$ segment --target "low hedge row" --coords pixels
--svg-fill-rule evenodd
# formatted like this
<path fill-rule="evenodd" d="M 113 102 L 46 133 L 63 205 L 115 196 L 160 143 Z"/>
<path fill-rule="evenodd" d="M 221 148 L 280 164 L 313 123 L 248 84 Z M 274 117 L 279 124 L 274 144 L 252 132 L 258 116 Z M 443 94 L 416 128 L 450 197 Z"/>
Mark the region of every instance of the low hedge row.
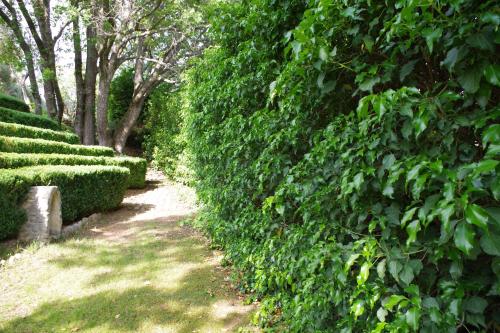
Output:
<path fill-rule="evenodd" d="M 125 167 L 129 169 L 130 175 L 128 187 L 133 188 L 140 188 L 144 187 L 147 164 L 145 159 L 130 157 L 101 157 L 74 155 L 52 154 L 32 154 L 2 153 L 0 152 L 0 169 L 6 169 L 19 168 L 28 166 L 45 165 L 101 165 Z"/>
<path fill-rule="evenodd" d="M 8 108 L 0 107 L 0 121 L 4 122 L 21 124 L 29 126 L 38 127 L 48 129 L 56 130 L 60 130 L 61 126 L 57 122 L 50 119 L 46 117 L 30 113 L 26 113 L 14 110 Z"/>
<path fill-rule="evenodd" d="M 67 143 L 38 139 L 34 139 L 11 137 L 0 136 L 0 151 L 5 152 L 28 153 L 55 153 L 94 156 L 114 156 L 114 151 L 110 148 L 106 147 L 94 146 L 72 145 Z"/>
<path fill-rule="evenodd" d="M 30 108 L 27 104 L 20 100 L 11 96 L 0 94 L 0 106 L 2 107 L 20 111 L 23 112 L 30 112 Z"/>
<path fill-rule="evenodd" d="M 20 227 L 26 220 L 26 212 L 20 208 L 22 202 L 29 189 L 29 183 L 10 173 L 6 173 L 0 170 L 0 240 L 6 239 L 15 236 L 18 232 Z"/>
<path fill-rule="evenodd" d="M 68 132 L 57 131 L 35 127 L 11 123 L 0 122 L 0 135 L 4 136 L 19 137 L 57 141 L 64 142 L 72 144 L 78 144 L 79 140 L 78 136 L 72 133 Z"/>
<path fill-rule="evenodd" d="M 110 166 L 37 166 L 25 168 L 5 170 L 0 170 L 0 240 L 15 236 L 20 227 L 26 220 L 26 213 L 20 208 L 20 204 L 31 186 L 57 185 L 62 197 L 62 217 L 65 224 L 72 222 L 82 217 L 90 214 L 115 208 L 120 204 L 123 198 L 130 173 L 127 168 Z"/>

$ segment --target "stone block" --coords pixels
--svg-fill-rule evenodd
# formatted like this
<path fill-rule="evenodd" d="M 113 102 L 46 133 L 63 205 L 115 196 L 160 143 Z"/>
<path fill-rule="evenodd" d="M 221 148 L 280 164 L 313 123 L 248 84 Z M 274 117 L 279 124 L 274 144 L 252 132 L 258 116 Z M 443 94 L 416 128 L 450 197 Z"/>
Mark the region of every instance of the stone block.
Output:
<path fill-rule="evenodd" d="M 27 221 L 21 228 L 18 238 L 22 241 L 32 241 L 36 240 L 45 242 L 53 238 L 59 238 L 61 235 L 62 222 L 61 211 L 61 197 L 60 192 L 56 186 L 36 186 L 31 188 L 22 207 L 27 211 Z"/>

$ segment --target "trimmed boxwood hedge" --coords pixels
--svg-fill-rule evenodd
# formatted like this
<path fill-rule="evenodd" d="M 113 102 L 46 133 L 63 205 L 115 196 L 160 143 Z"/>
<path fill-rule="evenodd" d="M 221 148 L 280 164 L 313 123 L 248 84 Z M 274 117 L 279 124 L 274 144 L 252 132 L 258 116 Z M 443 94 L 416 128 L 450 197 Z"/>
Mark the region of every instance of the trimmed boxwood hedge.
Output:
<path fill-rule="evenodd" d="M 20 227 L 26 220 L 26 214 L 19 208 L 30 186 L 42 186 L 53 185 L 58 186 L 62 197 L 62 214 L 63 222 L 67 224 L 90 214 L 115 208 L 120 204 L 123 198 L 130 173 L 127 168 L 110 166 L 37 166 L 25 168 L 5 170 L 0 170 L 0 224 L 0 240 L 15 236 Z"/>
<path fill-rule="evenodd" d="M 46 117 L 30 113 L 26 113 L 14 110 L 8 108 L 0 107 L 0 121 L 5 122 L 12 123 L 16 123 L 36 127 L 55 130 L 60 130 L 61 126 L 57 122 L 50 119 Z"/>
<path fill-rule="evenodd" d="M 11 96 L 0 94 L 0 106 L 3 107 L 23 112 L 30 112 L 30 108 L 27 104 L 20 100 Z"/>
<path fill-rule="evenodd" d="M 28 166 L 43 165 L 102 165 L 126 167 L 130 170 L 130 176 L 128 186 L 130 188 L 140 188 L 144 187 L 147 164 L 145 159 L 130 157 L 101 157 L 74 155 L 52 154 L 32 154 L 2 153 L 0 152 L 0 168 L 4 169 L 19 168 Z"/>
<path fill-rule="evenodd" d="M 20 227 L 26 220 L 26 213 L 20 206 L 29 189 L 29 183 L 10 173 L 0 171 L 0 240 L 1 240 L 15 236 L 18 232 Z"/>
<path fill-rule="evenodd" d="M 92 156 L 114 156 L 114 151 L 110 148 L 106 147 L 94 146 L 72 145 L 67 143 L 38 139 L 34 139 L 10 137 L 0 136 L 0 151 L 5 152 L 28 153 L 57 153 Z"/>
<path fill-rule="evenodd" d="M 57 131 L 35 127 L 20 124 L 0 122 L 0 135 L 7 136 L 49 140 L 56 141 L 64 142 L 72 144 L 78 144 L 79 140 L 78 136 L 73 133 L 67 132 Z"/>

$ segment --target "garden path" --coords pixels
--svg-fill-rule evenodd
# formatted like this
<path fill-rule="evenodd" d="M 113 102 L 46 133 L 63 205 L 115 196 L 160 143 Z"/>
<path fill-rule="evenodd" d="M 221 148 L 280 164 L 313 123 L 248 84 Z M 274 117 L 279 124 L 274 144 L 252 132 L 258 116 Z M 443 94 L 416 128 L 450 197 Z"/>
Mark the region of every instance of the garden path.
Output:
<path fill-rule="evenodd" d="M 0 267 L 0 332 L 172 332 L 181 333 L 204 332 L 237 332 L 239 327 L 248 325 L 254 306 L 243 305 L 243 297 L 231 288 L 227 270 L 220 266 L 220 253 L 210 250 L 208 241 L 196 231 L 181 222 L 191 219 L 196 212 L 194 191 L 186 186 L 167 182 L 157 173 L 148 172 L 149 184 L 146 189 L 129 191 L 120 209 L 103 215 L 99 222 L 88 226 L 70 238 L 43 246 L 32 246 L 22 251 L 15 261 Z"/>

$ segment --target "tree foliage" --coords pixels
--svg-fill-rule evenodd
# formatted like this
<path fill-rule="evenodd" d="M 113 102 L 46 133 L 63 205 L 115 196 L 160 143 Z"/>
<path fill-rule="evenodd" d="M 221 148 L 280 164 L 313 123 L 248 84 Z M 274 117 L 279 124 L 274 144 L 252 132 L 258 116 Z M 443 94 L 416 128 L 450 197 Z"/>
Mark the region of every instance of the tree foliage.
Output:
<path fill-rule="evenodd" d="M 240 272 L 241 285 L 263 299 L 260 315 L 261 323 L 272 327 L 278 319 L 292 332 L 486 332 L 500 328 L 500 209 L 499 148 L 500 143 L 499 106 L 500 66 L 497 53 L 500 40 L 498 4 L 494 1 L 416 1 L 394 0 L 378 2 L 367 0 L 333 1 L 325 0 L 301 1 L 251 0 L 217 7 L 212 18 L 214 47 L 206 51 L 189 75 L 189 96 L 188 143 L 193 156 L 199 194 L 207 209 L 202 219 L 214 242 L 225 249 L 227 258 Z"/>

